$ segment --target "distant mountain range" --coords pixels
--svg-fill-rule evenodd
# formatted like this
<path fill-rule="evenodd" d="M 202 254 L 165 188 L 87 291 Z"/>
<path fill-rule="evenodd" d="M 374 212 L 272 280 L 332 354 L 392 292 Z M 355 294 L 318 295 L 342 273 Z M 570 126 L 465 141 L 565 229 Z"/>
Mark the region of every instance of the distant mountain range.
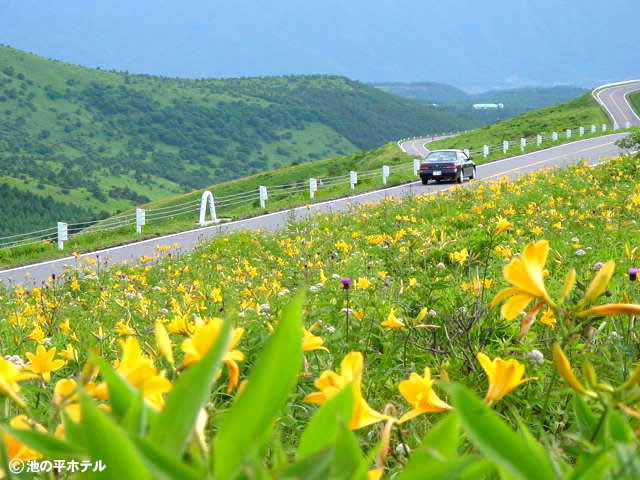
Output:
<path fill-rule="evenodd" d="M 550 106 L 576 98 L 586 93 L 587 89 L 571 86 L 539 87 L 529 87 L 513 89 L 493 90 L 472 94 L 450 85 L 436 82 L 423 82 L 409 83 L 390 82 L 371 84 L 381 90 L 426 104 L 436 105 L 460 118 L 471 122 L 476 126 L 484 125 L 516 116 L 529 111 Z M 492 110 L 475 110 L 471 107 L 475 104 L 502 104 L 503 108 Z"/>

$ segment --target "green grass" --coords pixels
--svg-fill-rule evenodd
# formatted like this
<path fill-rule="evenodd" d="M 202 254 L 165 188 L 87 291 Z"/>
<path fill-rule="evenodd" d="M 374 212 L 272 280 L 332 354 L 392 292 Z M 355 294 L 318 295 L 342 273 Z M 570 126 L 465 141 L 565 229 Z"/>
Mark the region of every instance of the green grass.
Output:
<path fill-rule="evenodd" d="M 336 76 L 289 76 L 257 78 L 186 80 L 90 69 L 46 59 L 0 45 L 0 169 L 4 178 L 18 189 L 69 203 L 82 202 L 93 211 L 113 214 L 140 203 L 133 195 L 154 200 L 255 173 L 372 148 L 403 136 L 448 131 L 469 127 L 470 123 L 446 112 L 385 93 L 369 85 Z M 22 231 L 6 231 L 0 216 L 0 237 L 46 227 L 38 224 L 38 212 L 25 211 L 18 214 L 25 221 Z M 132 192 L 112 192 L 112 186 L 128 187 Z"/>
<path fill-rule="evenodd" d="M 588 289 L 599 265 L 611 259 L 617 263 L 610 280 L 599 274 L 602 296 L 588 301 L 594 304 L 639 303 L 638 281 L 630 281 L 627 268 L 638 265 L 640 234 L 636 220 L 640 211 L 638 159 L 620 158 L 593 169 L 581 164 L 559 171 L 532 172 L 516 182 L 479 182 L 470 188 L 455 188 L 447 195 L 424 195 L 360 206 L 340 214 L 315 216 L 275 232 L 235 232 L 218 236 L 189 255 L 158 254 L 154 263 L 94 267 L 82 261 L 81 275 L 72 269 L 49 288 L 0 292 L 0 316 L 7 319 L 0 331 L 5 354 L 24 358 L 38 346 L 30 337 L 36 324 L 46 331 L 47 348 L 73 346 L 79 356 L 53 372 L 51 381 L 20 381 L 29 416 L 53 433 L 59 422 L 59 409 L 51 402 L 57 380 L 80 377 L 90 351 L 110 362 L 122 356 L 122 323 L 135 331 L 134 337 L 148 357 L 145 364 L 163 370 L 173 386 L 184 373 L 163 360 L 154 342 L 153 325 L 160 320 L 169 330 L 177 367 L 181 366 L 189 333 L 173 332 L 177 325 L 190 333 L 199 322 L 227 314 L 245 332 L 234 347 L 243 353 L 239 361 L 240 381 L 247 378 L 281 311 L 297 291 L 307 290 L 302 319 L 306 329 L 317 323 L 313 333 L 320 336 L 327 351 L 305 352 L 307 375 L 299 377 L 273 429 L 283 456 L 292 457 L 303 429 L 317 408 L 302 399 L 316 389 L 314 382 L 325 370 L 337 370 L 348 351 L 364 353 L 361 392 L 370 407 L 381 412 L 389 403 L 398 417 L 412 408 L 398 391 L 399 382 L 430 367 L 436 393 L 446 402 L 453 402 L 445 378 L 469 387 L 479 399 L 484 396 L 489 382 L 475 356 L 480 353 L 515 361 L 528 380 L 491 406 L 509 425 L 525 424 L 542 444 L 562 453 L 569 465 L 580 451 L 594 452 L 592 445 L 576 441 L 576 430 L 588 428 L 574 421 L 567 384 L 554 371 L 551 347 L 561 342 L 582 382 L 579 365 L 589 359 L 602 386 L 598 399 L 584 398 L 598 419 L 608 398 L 616 410 L 622 397 L 628 407 L 636 409 L 635 391 L 608 393 L 627 379 L 637 359 L 633 322 L 627 316 L 577 316 L 586 305 L 578 303 Z M 544 239 L 549 242 L 548 258 L 531 260 L 524 268 L 545 270 L 544 287 L 556 304 L 544 306 L 526 334 L 520 335 L 523 316 L 505 320 L 490 302 L 509 282 L 503 277 L 504 265 L 523 256 L 527 244 Z M 229 371 L 224 367 L 206 405 L 209 415 L 207 434 L 219 430 L 221 416 L 237 399 L 237 389 L 225 394 Z M 391 437 L 392 452 L 403 441 L 414 451 L 444 413 L 424 413 L 402 425 L 401 438 Z M 354 432 L 361 445 L 369 451 L 378 443 L 380 429 L 372 426 Z M 567 275 L 574 268 L 578 279 L 564 300 L 560 300 Z M 385 466 L 391 475 L 402 469 L 401 457 L 390 455 Z M 392 311 L 404 326 L 388 330 L 382 324 Z M 15 403 L 8 403 L 4 413 L 10 417 L 24 412 Z M 556 314 L 553 327 L 539 321 L 548 310 Z M 507 230 L 497 231 L 498 216 L 511 223 Z M 545 357 L 542 363 L 533 362 L 530 356 L 534 349 Z M 344 276 L 353 280 L 349 290 L 340 287 Z M 438 328 L 417 328 L 421 322 Z M 633 418 L 620 421 L 635 426 Z M 424 309 L 428 316 L 415 320 Z M 70 331 L 60 327 L 67 320 Z M 538 299 L 521 309 L 532 308 Z"/>
<path fill-rule="evenodd" d="M 628 98 L 635 112 L 640 116 L 640 91 L 636 92 L 635 92 L 628 95 Z"/>
<path fill-rule="evenodd" d="M 595 124 L 599 131 L 602 123 L 610 125 L 608 118 L 591 95 L 587 94 L 577 99 L 550 107 L 523 114 L 516 117 L 468 132 L 452 138 L 433 142 L 428 145 L 429 149 L 444 148 L 468 148 L 473 149 L 480 148 L 484 145 L 491 145 L 502 144 L 503 140 L 516 140 L 517 144 L 510 144 L 510 153 L 515 154 L 520 153 L 519 139 L 525 137 L 532 137 L 541 134 L 550 136 L 552 131 L 558 131 L 560 141 L 565 135 L 565 129 L 572 128 L 572 141 L 577 137 L 579 125 L 585 127 L 585 132 L 590 132 L 590 125 Z M 545 143 L 545 147 L 549 145 Z"/>

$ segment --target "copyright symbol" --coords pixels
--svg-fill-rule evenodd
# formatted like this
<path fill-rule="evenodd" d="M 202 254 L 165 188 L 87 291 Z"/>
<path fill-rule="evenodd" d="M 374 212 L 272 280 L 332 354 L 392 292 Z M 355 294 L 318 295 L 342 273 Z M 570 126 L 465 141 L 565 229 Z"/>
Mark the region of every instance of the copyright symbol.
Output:
<path fill-rule="evenodd" d="M 24 469 L 24 463 L 20 458 L 15 458 L 10 460 L 9 465 L 9 469 L 12 473 L 16 474 L 20 474 Z"/>

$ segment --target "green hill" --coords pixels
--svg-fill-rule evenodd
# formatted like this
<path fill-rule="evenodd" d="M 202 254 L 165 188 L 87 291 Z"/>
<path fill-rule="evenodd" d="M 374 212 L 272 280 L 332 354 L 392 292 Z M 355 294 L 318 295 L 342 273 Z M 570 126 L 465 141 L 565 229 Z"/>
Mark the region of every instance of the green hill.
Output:
<path fill-rule="evenodd" d="M 371 86 L 336 76 L 292 76 L 257 78 L 185 80 L 89 69 L 46 59 L 0 45 L 0 183 L 39 198 L 25 204 L 41 206 L 2 212 L 16 220 L 10 225 L 0 215 L 0 236 L 41 227 L 41 220 L 54 214 L 55 202 L 83 207 L 94 216 L 114 213 L 138 204 L 167 197 L 219 182 L 281 167 L 371 148 L 401 137 L 468 128 L 469 124 L 448 113 L 385 93 Z"/>
<path fill-rule="evenodd" d="M 452 114 L 476 128 L 514 117 L 526 112 L 554 105 L 574 99 L 586 93 L 586 89 L 569 86 L 540 87 L 494 90 L 474 94 L 470 94 L 449 85 L 433 82 L 421 82 L 417 83 L 395 83 L 373 84 L 384 91 L 426 104 L 436 104 L 441 111 Z M 473 104 L 488 104 L 503 104 L 503 108 L 497 109 L 484 109 L 478 110 L 473 108 Z"/>
<path fill-rule="evenodd" d="M 523 114 L 513 118 L 470 131 L 455 137 L 430 143 L 428 148 L 479 148 L 485 145 L 499 144 L 504 140 L 516 140 L 522 137 L 529 137 L 554 131 L 563 131 L 567 128 L 576 128 L 583 126 L 588 129 L 591 124 L 599 125 L 603 123 L 610 124 L 609 120 L 590 93 L 573 100 Z"/>

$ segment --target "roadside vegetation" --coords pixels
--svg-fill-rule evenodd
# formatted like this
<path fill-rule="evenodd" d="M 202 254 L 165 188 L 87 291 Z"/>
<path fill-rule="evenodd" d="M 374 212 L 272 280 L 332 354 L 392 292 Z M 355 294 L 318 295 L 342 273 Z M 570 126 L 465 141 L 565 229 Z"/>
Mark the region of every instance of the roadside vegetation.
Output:
<path fill-rule="evenodd" d="M 0 45 L 0 181 L 31 196 L 50 197 L 58 202 L 82 206 L 96 214 L 105 211 L 111 215 L 130 207 L 254 173 L 373 148 L 405 135 L 418 135 L 469 128 L 470 124 L 440 110 L 388 94 L 368 85 L 337 76 L 288 76 L 259 78 L 186 80 L 90 69 L 46 59 Z M 10 213 L 25 223 L 22 229 L 12 231 L 0 215 L 0 236 L 28 231 L 42 212 L 24 208 Z"/>
<path fill-rule="evenodd" d="M 428 144 L 428 148 L 432 149 L 441 148 L 480 148 L 484 145 L 501 145 L 503 140 L 515 140 L 519 143 L 510 145 L 510 154 L 515 155 L 520 152 L 519 139 L 525 137 L 534 137 L 539 134 L 550 136 L 553 131 L 558 132 L 560 141 L 566 141 L 564 137 L 566 128 L 571 128 L 574 140 L 578 134 L 578 127 L 583 126 L 585 130 L 585 136 L 590 135 L 590 128 L 592 124 L 596 125 L 599 134 L 601 134 L 601 124 L 607 124 L 610 128 L 610 121 L 602 110 L 589 93 L 574 100 L 520 115 L 511 119 L 496 123 L 467 132 L 452 138 L 441 140 Z M 529 148 L 534 149 L 536 144 L 529 141 Z M 543 148 L 549 146 L 546 141 Z"/>
<path fill-rule="evenodd" d="M 590 479 L 637 478 L 640 471 L 637 443 L 640 369 L 635 321 L 640 312 L 638 292 L 640 184 L 639 158 L 621 157 L 592 168 L 580 163 L 567 169 L 532 172 L 515 181 L 479 181 L 442 195 L 430 194 L 357 206 L 341 214 L 319 215 L 276 232 L 240 232 L 219 236 L 189 254 L 176 245 L 158 246 L 156 256 L 130 265 L 106 265 L 76 259 L 76 266 L 44 286 L 10 289 L 0 294 L 2 388 L 5 404 L 5 473 L 8 459 L 101 459 L 107 466 L 102 478 L 230 478 L 238 471 L 243 478 L 433 479 L 446 478 Z"/>
<path fill-rule="evenodd" d="M 631 93 L 628 97 L 629 100 L 635 112 L 639 115 L 640 115 L 640 92 L 634 92 L 636 93 Z"/>

